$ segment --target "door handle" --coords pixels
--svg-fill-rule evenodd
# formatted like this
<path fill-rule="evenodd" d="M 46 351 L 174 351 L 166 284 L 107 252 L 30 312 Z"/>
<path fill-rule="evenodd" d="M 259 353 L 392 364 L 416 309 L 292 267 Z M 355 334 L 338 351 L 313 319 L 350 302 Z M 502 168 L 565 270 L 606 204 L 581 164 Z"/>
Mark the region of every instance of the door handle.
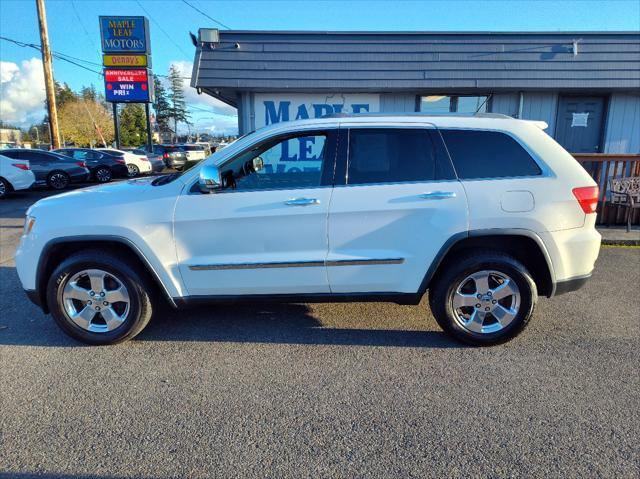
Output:
<path fill-rule="evenodd" d="M 447 191 L 433 191 L 435 192 L 430 192 L 419 195 L 421 199 L 431 200 L 435 200 L 452 198 L 456 198 L 456 193 Z"/>
<path fill-rule="evenodd" d="M 321 204 L 319 200 L 315 198 L 293 198 L 286 201 L 285 202 L 286 205 L 293 206 L 303 206 L 314 205 Z"/>

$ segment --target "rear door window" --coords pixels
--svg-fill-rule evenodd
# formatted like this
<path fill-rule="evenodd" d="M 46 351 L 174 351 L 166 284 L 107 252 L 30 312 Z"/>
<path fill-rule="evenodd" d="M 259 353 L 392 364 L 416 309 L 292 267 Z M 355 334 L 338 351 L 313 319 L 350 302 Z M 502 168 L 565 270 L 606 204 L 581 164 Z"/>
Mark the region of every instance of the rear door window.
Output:
<path fill-rule="evenodd" d="M 350 129 L 348 151 L 347 184 L 364 184 L 406 182 L 426 182 L 454 178 L 447 158 L 438 154 L 438 144 L 432 140 L 442 141 L 434 137 L 435 131 L 422 128 L 384 128 L 380 129 L 373 128 L 369 129 Z"/>
<path fill-rule="evenodd" d="M 464 179 L 515 177 L 541 175 L 541 169 L 528 152 L 513 137 L 501 132 L 493 131 L 444 129 L 440 131 L 443 137 L 459 178 Z"/>

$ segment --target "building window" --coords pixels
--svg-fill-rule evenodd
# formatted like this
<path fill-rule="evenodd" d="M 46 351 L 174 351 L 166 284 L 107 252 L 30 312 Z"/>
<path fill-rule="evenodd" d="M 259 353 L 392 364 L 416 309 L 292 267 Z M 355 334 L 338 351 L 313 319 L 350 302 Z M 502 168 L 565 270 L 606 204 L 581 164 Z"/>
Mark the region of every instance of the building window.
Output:
<path fill-rule="evenodd" d="M 444 95 L 421 96 L 420 111 L 433 114 L 453 112 L 467 113 L 484 112 L 488 112 L 488 96 L 484 95 L 476 96 L 468 96 L 454 95 L 450 96 Z"/>

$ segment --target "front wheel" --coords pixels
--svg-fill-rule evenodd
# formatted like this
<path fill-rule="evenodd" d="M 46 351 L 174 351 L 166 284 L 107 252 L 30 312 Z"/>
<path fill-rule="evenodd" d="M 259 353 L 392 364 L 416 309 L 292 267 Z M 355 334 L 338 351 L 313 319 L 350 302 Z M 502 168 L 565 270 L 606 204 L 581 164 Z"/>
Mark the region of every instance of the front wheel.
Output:
<path fill-rule="evenodd" d="M 149 321 L 153 312 L 149 288 L 141 273 L 114 255 L 96 250 L 90 250 L 72 255 L 60 264 L 49 279 L 47 287 L 47 301 L 53 317 L 62 330 L 75 339 L 90 344 L 113 344 L 128 340 L 139 334 Z"/>
<path fill-rule="evenodd" d="M 537 299 L 537 290 L 536 285 L 526 268 L 515 258 L 501 253 L 488 251 L 479 251 L 462 257 L 449 264 L 438 278 L 429 295 L 431 309 L 436 320 L 443 330 L 458 340 L 473 345 L 491 345 L 501 343 L 513 338 L 523 330 L 532 316 Z"/>

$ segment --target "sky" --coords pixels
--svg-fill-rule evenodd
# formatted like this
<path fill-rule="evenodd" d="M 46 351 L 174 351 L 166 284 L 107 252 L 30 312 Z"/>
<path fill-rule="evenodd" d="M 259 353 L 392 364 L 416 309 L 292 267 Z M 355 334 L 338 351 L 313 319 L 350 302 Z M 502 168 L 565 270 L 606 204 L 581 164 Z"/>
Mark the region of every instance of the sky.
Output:
<path fill-rule="evenodd" d="M 393 0 L 187 0 L 187 2 L 222 24 L 217 24 L 180 0 L 45 0 L 51 48 L 55 52 L 82 59 L 81 66 L 54 59 L 54 73 L 56 80 L 67 83 L 75 90 L 91 84 L 102 90 L 100 41 L 98 15 L 141 15 L 149 17 L 153 68 L 154 73 L 166 74 L 171 64 L 177 65 L 185 77 L 190 77 L 195 51 L 187 33 L 203 28 L 246 30 L 449 31 L 640 31 L 640 0 Z M 40 51 L 19 46 L 0 39 L 0 119 L 23 126 L 39 121 L 43 118 L 44 84 Z M 185 80 L 185 92 L 194 124 L 191 128 L 201 132 L 234 133 L 237 128 L 236 109 L 205 95 L 198 95 Z M 0 36 L 39 45 L 35 0 L 0 0 Z"/>

